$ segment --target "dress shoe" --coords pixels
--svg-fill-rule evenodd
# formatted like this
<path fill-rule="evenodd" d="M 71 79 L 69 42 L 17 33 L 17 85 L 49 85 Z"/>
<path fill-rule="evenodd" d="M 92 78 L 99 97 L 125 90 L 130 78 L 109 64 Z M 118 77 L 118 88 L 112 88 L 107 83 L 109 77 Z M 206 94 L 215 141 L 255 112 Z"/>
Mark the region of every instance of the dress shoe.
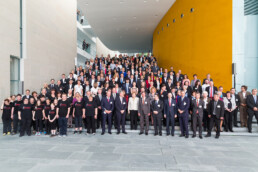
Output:
<path fill-rule="evenodd" d="M 174 136 L 174 133 L 172 133 L 171 136 Z"/>
<path fill-rule="evenodd" d="M 186 134 L 185 138 L 189 138 L 188 134 L 187 136 Z"/>
<path fill-rule="evenodd" d="M 146 132 L 145 135 L 148 135 L 148 132 Z"/>
<path fill-rule="evenodd" d="M 169 136 L 171 134 L 168 133 L 165 135 Z"/>
<path fill-rule="evenodd" d="M 197 135 L 193 135 L 192 138 L 195 138 L 196 136 Z"/>
<path fill-rule="evenodd" d="M 128 133 L 124 131 L 124 132 L 121 133 L 126 134 Z"/>
<path fill-rule="evenodd" d="M 238 128 L 239 126 L 238 125 L 234 125 L 234 127 Z"/>
<path fill-rule="evenodd" d="M 142 135 L 143 133 L 144 132 L 140 132 L 139 135 Z"/>
<path fill-rule="evenodd" d="M 235 132 L 233 130 L 229 130 L 231 132 Z"/>
<path fill-rule="evenodd" d="M 162 133 L 160 133 L 159 136 L 162 136 Z"/>
<path fill-rule="evenodd" d="M 211 134 L 207 134 L 207 135 L 204 136 L 206 137 L 211 137 Z"/>
<path fill-rule="evenodd" d="M 111 135 L 113 133 L 109 132 L 107 132 Z"/>
<path fill-rule="evenodd" d="M 157 136 L 159 134 L 155 133 L 154 136 Z"/>
<path fill-rule="evenodd" d="M 201 136 L 198 137 L 201 139 L 203 139 L 203 137 Z"/>
<path fill-rule="evenodd" d="M 252 131 L 250 130 L 247 132 L 252 133 Z"/>
<path fill-rule="evenodd" d="M 102 132 L 101 135 L 104 135 L 106 133 Z"/>
<path fill-rule="evenodd" d="M 117 132 L 117 135 L 121 134 L 119 133 L 121 132 Z"/>
<path fill-rule="evenodd" d="M 179 138 L 180 137 L 184 137 L 186 135 L 180 134 Z"/>
<path fill-rule="evenodd" d="M 216 135 L 215 138 L 218 139 L 219 137 L 219 135 Z"/>

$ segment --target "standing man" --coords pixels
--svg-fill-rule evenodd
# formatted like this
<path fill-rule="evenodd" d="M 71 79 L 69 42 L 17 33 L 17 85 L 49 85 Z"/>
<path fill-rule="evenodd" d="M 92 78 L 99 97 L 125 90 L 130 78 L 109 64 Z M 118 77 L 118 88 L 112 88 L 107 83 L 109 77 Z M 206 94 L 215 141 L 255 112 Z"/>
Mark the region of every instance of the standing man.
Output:
<path fill-rule="evenodd" d="M 208 118 L 209 116 L 210 120 L 210 124 L 207 135 L 204 137 L 211 137 L 211 131 L 215 123 L 216 129 L 216 137 L 214 138 L 218 139 L 220 135 L 220 121 L 223 120 L 224 112 L 224 102 L 220 100 L 219 101 L 219 96 L 216 92 L 214 95 L 214 99 L 210 101 L 209 108 L 208 112 L 209 112 Z"/>
<path fill-rule="evenodd" d="M 187 138 L 189 137 L 188 122 L 189 115 L 188 110 L 190 106 L 190 102 L 189 98 L 185 96 L 185 91 L 183 91 L 185 90 L 181 91 L 181 98 L 178 99 L 178 102 L 177 107 L 179 114 L 179 120 L 181 133 L 180 137 L 184 137 L 184 135 L 186 139 Z"/>
<path fill-rule="evenodd" d="M 213 81 L 210 81 L 209 84 L 211 86 L 206 87 L 206 91 L 208 92 L 208 97 L 211 99 L 213 99 L 214 95 L 218 90 L 216 86 L 215 88 Z"/>
<path fill-rule="evenodd" d="M 169 92 L 168 95 L 168 99 L 165 100 L 164 107 L 164 118 L 166 118 L 166 126 L 167 136 L 169 136 L 170 134 L 169 123 L 171 122 L 172 129 L 171 130 L 171 134 L 173 137 L 174 135 L 174 131 L 175 119 L 177 116 L 177 109 L 176 100 L 172 98 L 172 93 Z"/>
<path fill-rule="evenodd" d="M 120 126 L 122 122 L 122 133 L 127 134 L 127 132 L 125 130 L 125 120 L 127 105 L 126 100 L 124 96 L 125 92 L 123 91 L 121 91 L 119 95 L 120 96 L 116 98 L 115 103 L 116 108 L 117 122 L 117 134 L 120 134 Z"/>
<path fill-rule="evenodd" d="M 241 85 L 241 92 L 238 93 L 240 101 L 239 112 L 240 110 L 240 115 L 241 127 L 247 127 L 247 116 L 248 116 L 247 112 L 246 99 L 248 95 L 251 95 L 251 93 L 247 91 L 247 86 L 243 85 L 242 87 Z"/>
<path fill-rule="evenodd" d="M 97 123 L 97 129 L 99 129 L 101 122 L 101 115 L 102 115 L 101 111 L 101 107 L 102 93 L 102 88 L 99 88 L 98 91 L 97 96 L 96 94 L 95 99 L 98 111 L 96 123 Z"/>
<path fill-rule="evenodd" d="M 67 119 L 69 118 L 70 110 L 70 104 L 68 100 L 67 101 L 67 96 L 64 92 L 62 95 L 62 99 L 60 100 L 59 100 L 56 111 L 57 117 L 59 118 L 58 122 L 60 130 L 60 134 L 59 137 L 66 137 L 67 133 Z"/>
<path fill-rule="evenodd" d="M 193 138 L 196 137 L 197 124 L 199 127 L 199 138 L 202 139 L 202 127 L 203 113 L 204 105 L 205 105 L 203 100 L 200 99 L 200 94 L 198 91 L 196 94 L 196 99 L 194 99 L 192 103 L 193 113 L 192 112 L 193 118 L 192 116 L 193 122 L 193 136 L 192 136 Z"/>
<path fill-rule="evenodd" d="M 162 119 L 163 103 L 160 99 L 159 101 L 159 95 L 157 94 L 155 94 L 154 101 L 152 103 L 151 108 L 153 116 L 154 124 L 154 128 L 155 132 L 154 136 L 158 135 L 158 133 L 159 131 L 159 135 L 162 136 L 162 122 L 161 124 Z"/>
<path fill-rule="evenodd" d="M 111 95 L 111 90 L 109 89 L 106 94 L 106 97 L 103 97 L 101 101 L 102 117 L 102 131 L 101 135 L 104 135 L 105 133 L 105 126 L 106 120 L 108 117 L 108 133 L 111 134 L 113 133 L 111 133 L 112 119 L 112 112 L 114 109 L 114 100 L 112 96 Z"/>
<path fill-rule="evenodd" d="M 238 127 L 237 123 L 237 119 L 238 109 L 240 108 L 238 108 L 240 104 L 240 100 L 239 95 L 235 93 L 235 88 L 231 88 L 230 93 L 231 93 L 232 101 L 234 101 L 236 105 L 236 107 L 234 111 L 233 112 L 233 123 L 234 127 Z"/>
<path fill-rule="evenodd" d="M 258 102 L 257 89 L 252 89 L 252 95 L 248 95 L 247 98 L 246 102 L 247 104 L 248 120 L 248 132 L 251 133 L 252 133 L 252 120 L 254 115 L 258 123 Z"/>
<path fill-rule="evenodd" d="M 146 92 L 144 91 L 140 94 L 142 95 L 139 101 L 139 105 L 138 110 L 139 108 L 138 115 L 140 118 L 140 131 L 139 135 L 143 134 L 144 130 L 144 124 L 145 126 L 145 135 L 148 135 L 149 125 L 150 108 L 151 105 L 150 100 L 150 99 L 146 97 Z M 144 121 L 145 119 L 145 123 Z"/>

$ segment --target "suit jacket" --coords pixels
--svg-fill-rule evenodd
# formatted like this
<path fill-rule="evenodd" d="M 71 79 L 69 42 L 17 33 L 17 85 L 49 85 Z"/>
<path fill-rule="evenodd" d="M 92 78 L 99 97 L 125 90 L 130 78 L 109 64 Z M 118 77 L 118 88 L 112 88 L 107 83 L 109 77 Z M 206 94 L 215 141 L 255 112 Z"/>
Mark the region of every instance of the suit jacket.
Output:
<path fill-rule="evenodd" d="M 192 107 L 193 111 L 193 115 L 197 115 L 197 111 L 198 109 L 198 113 L 200 117 L 203 117 L 204 101 L 201 99 L 199 99 L 198 107 L 197 104 L 197 99 L 195 99 L 194 101 L 193 99 Z"/>
<path fill-rule="evenodd" d="M 216 107 L 215 106 L 214 108 L 214 104 L 214 100 L 211 100 L 209 104 L 209 109 L 208 111 L 210 115 L 214 115 L 213 113 L 214 109 L 215 108 L 215 115 L 216 115 L 217 119 L 219 119 L 219 118 L 224 116 L 224 102 L 220 100 L 218 100 Z"/>
<path fill-rule="evenodd" d="M 119 111 L 124 110 L 124 113 L 126 113 L 127 106 L 126 99 L 125 97 L 122 98 L 122 102 L 121 103 L 120 96 L 118 96 L 115 101 L 115 105 L 116 109 L 115 107 L 116 111 L 116 114 L 121 114 L 121 112 Z"/>
<path fill-rule="evenodd" d="M 203 84 L 204 84 L 206 79 L 208 78 L 203 79 L 202 85 Z M 209 81 L 213 81 L 213 78 L 212 80 L 211 77 Z"/>
<path fill-rule="evenodd" d="M 251 93 L 247 91 L 246 92 L 245 98 L 244 96 L 243 98 L 243 93 L 242 92 L 238 92 L 238 95 L 240 100 L 240 104 L 247 104 L 246 103 L 246 99 L 248 95 L 251 95 Z M 240 105 L 240 106 L 241 106 L 242 105 Z"/>
<path fill-rule="evenodd" d="M 69 84 L 69 82 L 70 78 L 69 80 L 67 79 L 62 80 L 64 79 L 60 79 L 62 87 L 63 86 L 64 87 Z M 73 77 L 73 79 L 73 84 L 75 81 Z"/>
<path fill-rule="evenodd" d="M 65 93 L 68 93 L 69 89 L 70 89 L 70 85 L 66 85 L 65 89 Z M 74 85 L 71 85 L 71 89 L 74 90 Z"/>
<path fill-rule="evenodd" d="M 53 87 L 52 84 L 50 84 L 47 86 L 51 89 L 50 90 L 54 89 L 57 93 L 58 89 L 58 88 L 56 84 L 53 84 Z"/>
<path fill-rule="evenodd" d="M 208 92 L 208 97 L 210 97 L 210 86 L 208 86 L 208 88 L 207 86 L 205 90 Z M 214 95 L 218 90 L 217 87 L 213 86 L 213 97 Z"/>
<path fill-rule="evenodd" d="M 159 91 L 160 96 L 160 100 L 164 102 L 167 98 L 168 92 L 167 91 L 163 91 L 161 95 L 161 91 Z"/>
<path fill-rule="evenodd" d="M 104 111 L 107 110 L 113 111 L 115 106 L 114 100 L 112 96 L 111 95 L 108 103 L 107 97 L 103 97 L 101 101 L 101 104 L 102 112 L 105 113 Z"/>
<path fill-rule="evenodd" d="M 99 95 L 97 95 L 93 98 L 95 98 L 95 101 L 98 107 L 101 106 L 101 101 L 103 98 L 103 96 L 101 94 L 102 97 L 100 101 Z"/>
<path fill-rule="evenodd" d="M 188 110 L 190 106 L 190 102 L 189 98 L 185 96 L 183 99 L 183 101 L 181 97 L 179 98 L 178 99 L 177 107 L 178 111 L 179 109 L 183 111 L 185 111 L 181 114 L 179 115 L 187 114 L 188 116 Z"/>
<path fill-rule="evenodd" d="M 170 114 L 174 117 L 175 114 L 176 116 L 177 112 L 177 104 L 175 99 L 171 98 L 171 106 L 169 106 L 169 100 L 167 99 L 165 100 L 164 105 L 164 114 L 166 114 L 168 116 Z"/>
<path fill-rule="evenodd" d="M 153 115 L 155 115 L 162 116 L 162 112 L 164 107 L 163 105 L 163 101 L 159 100 L 158 99 L 158 103 L 156 105 L 156 101 L 155 99 L 152 103 L 151 108 L 152 113 L 153 111 L 158 111 L 158 114 L 154 114 L 154 112 Z"/>
<path fill-rule="evenodd" d="M 126 82 L 124 85 L 123 83 L 122 90 L 124 90 L 126 94 L 130 94 L 130 91 L 132 90 L 130 90 L 132 86 L 129 82 L 128 87 L 128 91 L 127 93 L 126 86 Z"/>
<path fill-rule="evenodd" d="M 256 104 L 253 96 L 252 94 L 250 95 L 248 95 L 246 101 L 248 114 L 250 112 L 254 112 L 253 108 L 255 107 L 258 108 L 258 97 L 256 94 Z M 258 111 L 254 111 L 257 113 L 258 113 Z"/>
<path fill-rule="evenodd" d="M 139 100 L 138 114 L 139 112 L 141 115 L 148 114 L 150 113 L 150 109 L 151 103 L 149 98 L 147 97 L 145 97 L 144 105 L 143 102 L 142 104 L 143 100 L 141 97 Z"/>
<path fill-rule="evenodd" d="M 167 92 L 171 92 L 173 85 L 173 84 L 172 82 L 170 86 L 167 82 L 166 85 Z"/>

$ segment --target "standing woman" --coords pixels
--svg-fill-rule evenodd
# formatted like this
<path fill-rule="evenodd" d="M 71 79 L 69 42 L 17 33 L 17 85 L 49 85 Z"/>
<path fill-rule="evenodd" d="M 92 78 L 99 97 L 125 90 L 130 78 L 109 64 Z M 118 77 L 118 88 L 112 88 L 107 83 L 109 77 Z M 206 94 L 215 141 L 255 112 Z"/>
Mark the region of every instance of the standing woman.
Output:
<path fill-rule="evenodd" d="M 75 135 L 78 131 L 79 128 L 79 134 L 83 133 L 82 132 L 82 117 L 84 113 L 85 115 L 85 109 L 83 108 L 83 104 L 82 99 L 79 95 L 78 97 L 77 95 L 76 100 L 74 103 L 73 113 L 73 117 L 75 120 L 75 129 L 74 133 Z"/>
<path fill-rule="evenodd" d="M 1 107 L 2 112 L 3 111 L 2 115 L 3 127 L 3 135 L 5 136 L 6 134 L 9 135 L 11 134 L 11 124 L 12 118 L 11 120 L 12 105 L 11 106 L 10 101 L 9 99 L 5 99 Z"/>
<path fill-rule="evenodd" d="M 131 88 L 131 95 L 135 90 L 136 92 L 136 96 L 138 93 L 138 89 L 136 85 L 136 82 L 134 81 Z"/>
<path fill-rule="evenodd" d="M 36 136 L 40 136 L 42 134 L 43 128 L 43 121 L 41 120 L 44 120 L 43 113 L 43 108 L 41 104 L 41 101 L 39 100 L 37 100 L 37 102 L 33 112 L 33 119 L 36 123 Z"/>
<path fill-rule="evenodd" d="M 20 107 L 18 112 L 19 120 L 21 120 L 21 124 L 22 124 L 20 132 L 20 137 L 24 136 L 26 130 L 27 135 L 30 136 L 31 136 L 31 129 L 32 113 L 33 108 L 32 104 L 30 104 L 28 99 L 26 97 Z"/>
<path fill-rule="evenodd" d="M 154 86 L 157 90 L 158 92 L 160 89 L 160 81 L 159 77 L 156 77 L 156 79 L 154 83 Z"/>
<path fill-rule="evenodd" d="M 201 93 L 199 94 L 202 95 L 202 90 L 201 81 L 199 80 L 197 80 L 194 87 L 193 86 L 193 91 Z"/>
<path fill-rule="evenodd" d="M 226 97 L 223 98 L 224 105 L 225 111 L 224 113 L 225 117 L 224 116 L 225 120 L 224 129 L 227 133 L 229 129 L 230 132 L 233 132 L 232 125 L 232 121 L 233 111 L 235 110 L 236 106 L 235 101 L 232 101 L 231 97 L 231 93 L 229 91 L 226 93 Z"/>
<path fill-rule="evenodd" d="M 50 93 L 50 96 L 49 96 L 51 103 L 53 102 L 56 97 L 56 90 L 54 89 L 52 89 Z M 49 103 L 49 105 L 50 105 L 50 104 Z"/>
<path fill-rule="evenodd" d="M 136 96 L 136 92 L 133 92 L 132 95 L 133 96 L 129 98 L 128 107 L 128 114 L 130 114 L 131 124 L 131 130 L 137 130 L 137 126 L 138 114 L 139 98 L 137 97 Z"/>
<path fill-rule="evenodd" d="M 85 111 L 83 111 L 83 116 L 84 118 L 86 113 L 87 126 L 87 133 L 86 133 L 87 135 L 91 133 L 92 130 L 92 134 L 95 135 L 96 131 L 95 121 L 97 118 L 98 109 L 97 111 L 97 105 L 95 101 L 93 101 L 93 98 L 90 94 L 89 99 L 90 100 L 85 103 Z"/>

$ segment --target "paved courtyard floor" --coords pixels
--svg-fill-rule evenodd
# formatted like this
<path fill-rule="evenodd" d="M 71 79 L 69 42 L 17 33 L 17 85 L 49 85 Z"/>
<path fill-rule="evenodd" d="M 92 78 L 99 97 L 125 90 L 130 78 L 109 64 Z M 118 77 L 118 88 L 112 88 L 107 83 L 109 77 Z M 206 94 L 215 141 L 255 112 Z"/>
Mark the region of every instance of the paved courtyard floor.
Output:
<path fill-rule="evenodd" d="M 200 140 L 199 138 L 181 138 L 177 135 L 173 137 L 169 136 L 138 135 L 138 133 L 132 133 L 116 135 L 114 132 L 112 135 L 106 134 L 102 137 L 99 132 L 94 136 L 89 136 L 69 133 L 68 137 L 63 138 L 44 136 L 25 136 L 21 138 L 17 136 L 0 136 L 0 172 L 18 172 L 28 171 L 32 172 L 87 171 L 186 171 L 207 172 L 211 171 L 234 172 L 258 172 L 258 136 L 221 136 L 218 140 L 213 137 Z"/>

